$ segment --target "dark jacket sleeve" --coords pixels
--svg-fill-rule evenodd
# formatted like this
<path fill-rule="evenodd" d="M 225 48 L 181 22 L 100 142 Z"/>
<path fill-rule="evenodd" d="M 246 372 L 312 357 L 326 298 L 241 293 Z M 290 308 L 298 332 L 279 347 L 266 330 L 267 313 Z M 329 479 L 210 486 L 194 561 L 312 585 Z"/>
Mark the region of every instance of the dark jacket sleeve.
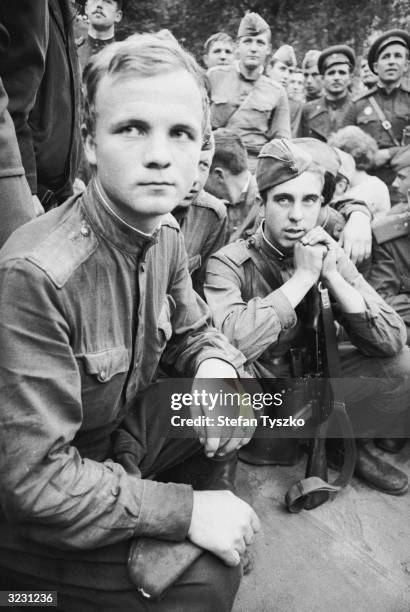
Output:
<path fill-rule="evenodd" d="M 0 75 L 3 79 L 4 86 L 9 97 L 9 110 L 14 123 L 19 146 L 27 179 L 32 193 L 36 193 L 37 183 L 35 153 L 31 128 L 29 122 L 29 115 L 35 103 L 37 92 L 45 70 L 46 53 L 48 42 L 48 5 L 47 0 L 1 0 L 0 5 L 0 20 L 10 32 L 11 44 L 6 53 L 0 57 Z"/>
<path fill-rule="evenodd" d="M 32 196 L 25 178 L 13 123 L 7 109 L 8 99 L 0 77 L 0 216 L 1 220 L 0 227 L 0 248 L 15 229 L 35 216 Z"/>
<path fill-rule="evenodd" d="M 372 266 L 369 281 L 373 287 L 384 299 L 403 319 L 406 325 L 407 331 L 407 343 L 410 344 L 410 266 L 409 269 L 409 275 L 405 279 L 401 276 L 393 253 L 392 243 L 387 243 L 379 245 L 374 242 L 372 257 Z M 407 287 L 404 286 L 404 279 Z"/>

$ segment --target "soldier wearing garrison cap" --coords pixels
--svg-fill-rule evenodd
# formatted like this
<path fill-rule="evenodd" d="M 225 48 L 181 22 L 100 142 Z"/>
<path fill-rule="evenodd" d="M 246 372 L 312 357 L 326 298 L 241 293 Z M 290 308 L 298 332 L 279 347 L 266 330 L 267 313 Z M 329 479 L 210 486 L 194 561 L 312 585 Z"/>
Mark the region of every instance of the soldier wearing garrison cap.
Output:
<path fill-rule="evenodd" d="M 359 95 L 355 100 L 345 119 L 345 125 L 356 125 L 369 134 L 375 139 L 380 149 L 376 158 L 374 167 L 370 172 L 383 180 L 389 188 L 392 205 L 400 200 L 392 185 L 394 178 L 394 172 L 390 162 L 400 146 L 406 144 L 407 132 L 410 128 L 410 89 L 403 79 L 409 64 L 408 60 L 410 44 L 410 36 L 406 31 L 395 29 L 385 32 L 376 39 L 371 46 L 368 53 L 368 61 L 370 69 L 377 75 L 378 81 L 375 86 Z"/>
<path fill-rule="evenodd" d="M 291 132 L 292 136 L 296 136 L 299 128 L 304 100 L 294 99 L 292 95 L 289 95 L 289 82 L 297 67 L 297 62 L 295 52 L 291 45 L 285 44 L 278 48 L 272 56 L 266 68 L 266 73 L 272 81 L 279 83 L 285 88 L 288 96 L 290 114 Z"/>
<path fill-rule="evenodd" d="M 307 293 L 320 280 L 327 288 L 335 304 L 335 316 L 353 342 L 341 355 L 343 375 L 349 380 L 345 391 L 348 410 L 361 419 L 367 417 L 372 426 L 386 427 L 391 418 L 404 409 L 404 399 L 410 388 L 410 371 L 409 350 L 405 348 L 405 328 L 400 318 L 365 281 L 340 247 L 316 222 L 323 204 L 324 170 L 308 152 L 293 142 L 281 139 L 272 141 L 263 147 L 259 156 L 256 177 L 263 202 L 264 220 L 258 231 L 249 239 L 229 244 L 209 259 L 204 290 L 215 324 L 246 357 L 249 371 L 263 379 L 268 388 L 271 378 L 292 377 L 290 348 L 304 347 L 306 339 L 306 323 Z M 359 444 L 356 474 L 374 487 L 391 494 L 403 494 L 409 485 L 405 474 L 372 454 L 367 444 Z M 399 387 L 396 379 L 389 385 L 385 378 L 399 376 Z M 367 377 L 371 376 L 368 383 L 360 376 L 366 372 Z M 392 412 L 387 418 L 385 411 L 387 404 Z M 370 313 L 375 324 L 368 325 Z"/>
<path fill-rule="evenodd" d="M 282 87 L 263 74 L 265 62 L 271 50 L 270 41 L 271 37 L 270 28 L 264 19 L 256 13 L 247 13 L 240 23 L 237 39 L 237 53 L 240 61 L 229 66 L 217 66 L 208 70 L 211 104 L 211 120 L 213 129 L 225 127 L 237 131 L 247 148 L 250 169 L 254 170 L 258 153 L 264 144 L 273 138 L 290 136 L 289 108 L 286 93 Z"/>
<path fill-rule="evenodd" d="M 318 67 L 318 59 L 321 53 L 319 50 L 312 49 L 312 50 L 307 51 L 302 61 L 302 69 L 305 79 L 305 94 L 307 102 L 318 99 L 321 96 L 323 87 L 322 80 Z"/>
<path fill-rule="evenodd" d="M 351 82 L 351 75 L 355 66 L 355 56 L 353 50 L 346 45 L 336 45 L 323 50 L 318 58 L 318 71 L 322 75 L 323 87 L 323 93 L 319 98 L 306 103 L 303 108 L 299 136 L 308 136 L 327 141 L 330 135 L 345 125 L 345 118 L 352 105 L 352 101 L 349 91 L 349 86 Z"/>

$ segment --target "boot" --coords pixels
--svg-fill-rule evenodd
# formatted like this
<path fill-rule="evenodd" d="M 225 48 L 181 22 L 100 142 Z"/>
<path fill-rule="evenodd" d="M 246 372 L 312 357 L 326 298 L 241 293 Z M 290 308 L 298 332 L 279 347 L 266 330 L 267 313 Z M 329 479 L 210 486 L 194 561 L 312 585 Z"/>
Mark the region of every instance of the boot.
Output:
<path fill-rule="evenodd" d="M 390 495 L 401 495 L 406 493 L 408 489 L 408 479 L 406 474 L 397 468 L 380 458 L 372 454 L 370 448 L 370 444 L 366 441 L 358 441 L 357 448 L 357 458 L 355 470 L 355 475 L 363 480 L 371 487 Z"/>

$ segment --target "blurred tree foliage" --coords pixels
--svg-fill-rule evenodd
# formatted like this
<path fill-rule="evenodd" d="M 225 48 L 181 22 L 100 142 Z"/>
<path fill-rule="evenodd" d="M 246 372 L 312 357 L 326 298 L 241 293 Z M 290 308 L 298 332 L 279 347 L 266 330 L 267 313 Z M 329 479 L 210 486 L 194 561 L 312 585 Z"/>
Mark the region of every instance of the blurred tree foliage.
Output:
<path fill-rule="evenodd" d="M 343 43 L 351 44 L 358 55 L 366 51 L 369 36 L 392 27 L 408 28 L 410 24 L 410 0 L 327 0 L 130 0 L 126 0 L 124 19 L 117 29 L 117 38 L 123 38 L 135 32 L 156 31 L 163 28 L 171 30 L 178 40 L 200 58 L 203 43 L 209 36 L 217 31 L 224 31 L 235 37 L 241 16 L 247 11 L 257 11 L 271 25 L 273 49 L 285 43 L 293 44 L 299 61 L 307 50 L 313 48 L 323 48 L 332 44 Z M 80 4 L 85 4 L 85 0 L 80 0 Z"/>

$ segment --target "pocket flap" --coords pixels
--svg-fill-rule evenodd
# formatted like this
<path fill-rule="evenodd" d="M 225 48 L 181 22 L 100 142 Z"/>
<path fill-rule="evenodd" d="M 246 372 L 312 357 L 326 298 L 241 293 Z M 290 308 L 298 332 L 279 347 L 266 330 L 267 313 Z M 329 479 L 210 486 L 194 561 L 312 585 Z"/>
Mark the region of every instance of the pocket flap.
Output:
<path fill-rule="evenodd" d="M 107 382 L 114 376 L 117 374 L 128 371 L 129 367 L 129 358 L 128 351 L 124 346 L 120 346 L 92 353 L 83 354 L 82 357 L 84 364 L 85 370 L 87 374 L 96 376 L 100 382 Z"/>

